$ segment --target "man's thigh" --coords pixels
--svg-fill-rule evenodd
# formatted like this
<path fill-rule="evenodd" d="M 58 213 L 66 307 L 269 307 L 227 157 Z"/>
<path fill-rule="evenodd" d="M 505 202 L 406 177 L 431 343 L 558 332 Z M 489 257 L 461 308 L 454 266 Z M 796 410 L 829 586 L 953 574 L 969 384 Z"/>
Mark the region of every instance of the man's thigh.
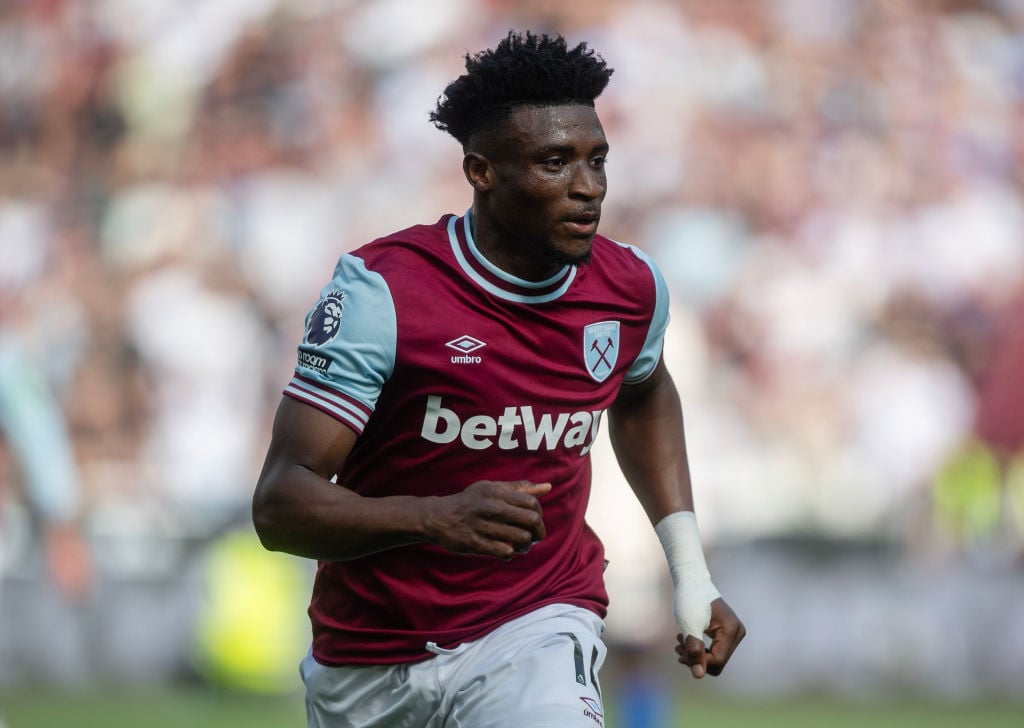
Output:
<path fill-rule="evenodd" d="M 603 709 L 598 674 L 606 655 L 606 648 L 601 638 L 602 624 L 600 618 L 585 610 L 556 605 L 541 610 L 524 624 L 511 623 L 475 645 L 468 664 L 462 667 L 457 690 L 446 697 L 447 709 L 443 728 L 592 728 L 604 726 Z"/>
<path fill-rule="evenodd" d="M 441 703 L 432 661 L 407 665 L 357 667 L 327 667 L 316 662 L 311 655 L 306 655 L 300 666 L 300 673 L 306 688 L 306 709 L 309 728 L 436 728 L 440 725 L 439 708 Z"/>

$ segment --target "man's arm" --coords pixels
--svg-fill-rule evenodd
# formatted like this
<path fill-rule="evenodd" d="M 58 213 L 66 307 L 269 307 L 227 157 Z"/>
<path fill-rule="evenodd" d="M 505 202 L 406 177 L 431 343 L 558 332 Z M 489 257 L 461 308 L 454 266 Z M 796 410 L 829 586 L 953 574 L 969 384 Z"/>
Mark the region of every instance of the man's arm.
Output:
<path fill-rule="evenodd" d="M 609 412 L 610 440 L 623 473 L 658 533 L 668 559 L 675 591 L 675 614 L 681 630 L 676 648 L 680 662 L 689 665 L 695 678 L 706 674 L 718 675 L 745 634 L 745 627 L 714 588 L 707 571 L 696 525 L 681 406 L 677 390 L 663 362 L 659 361 L 653 373 L 641 383 L 624 385 Z M 711 637 L 711 648 L 704 648 L 703 632 Z"/>
<path fill-rule="evenodd" d="M 36 362 L 31 359 L 16 336 L 0 327 L 0 434 L 8 443 L 23 474 L 24 498 L 38 519 L 50 577 L 65 596 L 76 601 L 86 598 L 94 586 L 95 576 L 89 545 L 79 520 L 81 488 L 79 469 L 65 414 Z"/>
<path fill-rule="evenodd" d="M 550 484 L 536 484 L 525 481 L 480 481 L 453 495 L 441 497 L 396 496 L 377 498 L 364 497 L 330 480 L 340 470 L 358 438 L 353 430 L 317 409 L 283 396 L 274 423 L 270 446 L 253 496 L 252 521 L 265 548 L 323 560 L 345 560 L 404 545 L 429 541 L 455 552 L 489 555 L 506 559 L 546 536 L 538 496 L 550 490 Z"/>

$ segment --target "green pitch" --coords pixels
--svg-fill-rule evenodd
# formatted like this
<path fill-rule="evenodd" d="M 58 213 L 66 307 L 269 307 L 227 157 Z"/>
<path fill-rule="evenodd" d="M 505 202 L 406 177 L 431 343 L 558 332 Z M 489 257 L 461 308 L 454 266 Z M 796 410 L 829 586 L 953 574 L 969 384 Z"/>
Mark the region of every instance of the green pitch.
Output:
<path fill-rule="evenodd" d="M 205 687 L 178 687 L 135 689 L 116 688 L 82 691 L 6 688 L 0 695 L 0 712 L 7 728 L 53 728 L 64 725 L 79 728 L 236 728 L 304 728 L 305 718 L 301 697 L 267 698 L 217 692 Z M 693 689 L 686 689 L 686 699 L 677 712 L 675 724 L 665 728 L 687 728 L 713 724 L 716 728 L 851 728 L 926 728 L 1020 728 L 1024 723 L 1024 704 L 988 703 L 967 705 L 906 702 L 878 704 L 850 704 L 824 699 L 776 702 L 772 701 L 747 702 L 716 695 L 695 695 Z M 614 704 L 608 706 L 608 728 L 617 728 Z"/>

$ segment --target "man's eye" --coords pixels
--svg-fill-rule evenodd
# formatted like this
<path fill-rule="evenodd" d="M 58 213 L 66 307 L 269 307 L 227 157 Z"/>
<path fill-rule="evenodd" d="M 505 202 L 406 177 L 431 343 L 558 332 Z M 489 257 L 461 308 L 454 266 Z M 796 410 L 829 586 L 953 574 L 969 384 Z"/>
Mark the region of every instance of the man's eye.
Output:
<path fill-rule="evenodd" d="M 591 165 L 596 168 L 602 168 L 606 165 L 607 159 L 603 157 L 597 157 L 591 160 Z"/>
<path fill-rule="evenodd" d="M 565 164 L 565 160 L 558 158 L 552 158 L 545 161 L 545 166 L 552 169 L 558 169 L 562 168 Z"/>

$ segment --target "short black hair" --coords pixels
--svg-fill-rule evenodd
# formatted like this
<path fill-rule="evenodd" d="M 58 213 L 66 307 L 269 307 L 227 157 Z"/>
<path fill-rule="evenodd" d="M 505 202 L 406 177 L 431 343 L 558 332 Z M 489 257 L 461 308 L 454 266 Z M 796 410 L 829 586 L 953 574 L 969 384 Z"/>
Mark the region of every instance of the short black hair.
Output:
<path fill-rule="evenodd" d="M 592 107 L 596 98 L 603 92 L 614 70 L 584 42 L 570 49 L 561 35 L 510 32 L 496 47 L 465 57 L 466 72 L 447 86 L 430 118 L 436 127 L 450 134 L 466 148 L 475 135 L 496 126 L 507 118 L 515 108 L 522 106 L 547 106 L 567 104 L 584 104 Z"/>

